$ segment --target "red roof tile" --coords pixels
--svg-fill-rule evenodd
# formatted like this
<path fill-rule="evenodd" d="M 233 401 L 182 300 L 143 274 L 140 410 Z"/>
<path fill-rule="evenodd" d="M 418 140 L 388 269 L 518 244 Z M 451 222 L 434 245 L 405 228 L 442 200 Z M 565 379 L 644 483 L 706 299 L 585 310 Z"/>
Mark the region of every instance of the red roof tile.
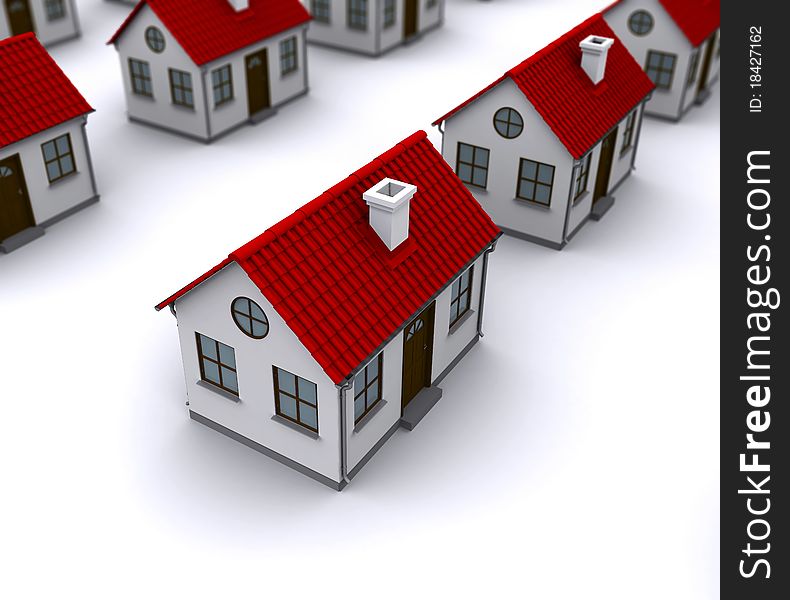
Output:
<path fill-rule="evenodd" d="M 585 154 L 654 89 L 653 84 L 600 14 L 596 14 L 514 68 L 483 90 L 436 121 L 434 125 L 439 124 L 508 78 L 515 83 L 574 158 L 579 159 Z M 609 48 L 605 76 L 601 83 L 595 86 L 581 67 L 581 50 L 578 43 L 590 35 L 613 38 L 615 43 Z"/>
<path fill-rule="evenodd" d="M 720 0 L 659 0 L 669 14 L 686 36 L 693 46 L 698 46 L 720 27 Z"/>
<path fill-rule="evenodd" d="M 144 6 L 148 5 L 195 63 L 202 65 L 306 22 L 311 18 L 299 0 L 250 0 L 249 9 L 236 13 L 228 0 L 141 0 L 108 43 L 114 44 Z"/>
<path fill-rule="evenodd" d="M 74 118 L 92 112 L 91 107 L 31 32 L 0 41 L 0 147 L 6 146 Z"/>
<path fill-rule="evenodd" d="M 446 285 L 501 233 L 421 130 L 231 254 L 224 262 L 155 307 L 160 311 L 232 261 L 238 263 L 333 381 L 338 384 Z M 368 208 L 362 194 L 386 177 L 407 181 L 419 188 L 411 201 L 409 239 L 391 253 L 368 223 Z"/>
<path fill-rule="evenodd" d="M 664 8 L 694 47 L 698 46 L 720 27 L 720 0 L 658 0 Z M 617 0 L 603 11 L 607 12 L 611 8 L 627 0 Z"/>

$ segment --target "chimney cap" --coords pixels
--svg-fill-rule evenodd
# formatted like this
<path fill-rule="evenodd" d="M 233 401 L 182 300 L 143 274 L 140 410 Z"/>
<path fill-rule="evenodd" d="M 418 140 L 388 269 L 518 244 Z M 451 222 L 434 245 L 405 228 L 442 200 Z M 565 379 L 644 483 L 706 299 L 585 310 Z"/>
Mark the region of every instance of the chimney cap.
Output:
<path fill-rule="evenodd" d="M 579 45 L 583 51 L 588 52 L 600 53 L 607 50 L 613 45 L 615 39 L 594 35 L 590 35 L 582 40 Z"/>
<path fill-rule="evenodd" d="M 393 212 L 409 201 L 416 193 L 417 187 L 411 184 L 390 178 L 385 178 L 363 194 L 363 197 L 368 204 L 387 211 Z"/>

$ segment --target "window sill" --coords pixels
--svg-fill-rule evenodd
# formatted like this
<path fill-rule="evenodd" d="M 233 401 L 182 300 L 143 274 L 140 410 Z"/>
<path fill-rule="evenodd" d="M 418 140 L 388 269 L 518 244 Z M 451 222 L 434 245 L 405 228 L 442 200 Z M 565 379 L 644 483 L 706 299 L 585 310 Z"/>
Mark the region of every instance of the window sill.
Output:
<path fill-rule="evenodd" d="M 581 195 L 574 199 L 572 203 L 572 207 L 575 207 L 583 202 L 590 194 L 589 190 L 585 190 Z"/>
<path fill-rule="evenodd" d="M 289 78 L 290 77 L 295 75 L 299 73 L 299 69 L 298 67 L 296 68 L 284 73 L 281 73 L 281 79 Z"/>
<path fill-rule="evenodd" d="M 470 319 L 475 312 L 473 309 L 469 309 L 449 327 L 448 335 L 452 335 L 460 329 L 466 321 Z"/>
<path fill-rule="evenodd" d="M 487 188 L 482 187 L 472 184 L 473 183 L 461 182 L 474 193 L 485 195 L 489 194 Z"/>
<path fill-rule="evenodd" d="M 622 159 L 629 155 L 633 149 L 633 146 L 630 146 L 620 151 L 619 159 Z"/>
<path fill-rule="evenodd" d="M 137 92 L 136 92 L 132 90 L 132 97 L 142 100 L 146 101 L 155 102 L 155 99 L 153 95 L 149 95 Z"/>
<path fill-rule="evenodd" d="M 194 106 L 191 107 L 186 105 L 178 104 L 171 102 L 171 106 L 176 109 L 187 112 L 194 113 L 196 112 Z"/>
<path fill-rule="evenodd" d="M 240 397 L 234 394 L 203 380 L 197 380 L 196 385 L 202 388 L 212 392 L 236 403 L 240 402 Z"/>
<path fill-rule="evenodd" d="M 271 417 L 271 421 L 272 420 L 314 440 L 320 439 L 318 433 L 312 431 L 279 415 L 276 414 Z"/>
<path fill-rule="evenodd" d="M 230 98 L 232 99 L 225 100 L 219 103 L 215 103 L 214 107 L 214 111 L 218 111 L 223 109 L 234 104 L 235 104 L 235 98 Z"/>
<path fill-rule="evenodd" d="M 375 404 L 373 408 L 368 411 L 368 413 L 363 416 L 354 426 L 353 433 L 358 433 L 366 424 L 370 422 L 377 413 L 387 404 L 386 400 L 382 398 Z"/>
<path fill-rule="evenodd" d="M 549 211 L 552 206 L 543 204 L 537 202 L 515 197 L 513 200 L 518 203 L 524 205 L 534 208 Z"/>

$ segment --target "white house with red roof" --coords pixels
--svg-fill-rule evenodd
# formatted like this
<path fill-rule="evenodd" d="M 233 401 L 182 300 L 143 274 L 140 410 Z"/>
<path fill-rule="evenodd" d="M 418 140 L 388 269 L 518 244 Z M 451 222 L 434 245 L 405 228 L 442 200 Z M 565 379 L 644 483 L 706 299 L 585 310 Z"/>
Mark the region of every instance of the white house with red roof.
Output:
<path fill-rule="evenodd" d="M 411 430 L 442 396 L 438 385 L 481 337 L 488 257 L 501 233 L 423 133 L 419 131 L 236 251 L 211 270 L 158 305 L 157 311 L 169 306 L 177 320 L 191 417 L 338 490 L 342 488 L 400 426 Z"/>
<path fill-rule="evenodd" d="M 710 88 L 718 79 L 720 59 L 720 0 L 617 0 L 604 11 L 606 20 L 656 85 L 656 89 L 646 108 L 646 114 L 678 121 L 694 104 L 701 104 L 710 96 Z"/>
<path fill-rule="evenodd" d="M 310 17 L 298 0 L 141 0 L 111 40 L 119 54 L 130 120 L 154 126 L 208 142 L 244 124 L 255 123 L 272 114 L 284 104 L 307 93 L 308 89 L 306 43 L 306 30 Z"/>
<path fill-rule="evenodd" d="M 443 133 L 442 154 L 496 223 L 506 233 L 561 250 L 588 219 L 600 219 L 614 202 L 612 193 L 634 168 L 644 107 L 654 86 L 600 14 L 593 16 L 505 74 L 477 94 L 434 122 Z"/>
<path fill-rule="evenodd" d="M 94 111 L 31 32 L 0 41 L 0 251 L 7 253 L 44 234 L 44 228 L 99 200 L 90 156 L 86 131 L 87 116 Z"/>
<path fill-rule="evenodd" d="M 374 56 L 382 54 L 402 44 L 414 41 L 426 33 L 441 26 L 444 20 L 445 0 L 304 0 L 309 7 L 313 20 L 308 31 L 308 40 L 313 43 Z"/>
<path fill-rule="evenodd" d="M 74 0 L 0 0 L 0 39 L 11 37 L 31 32 L 36 34 L 41 43 L 48 46 L 80 36 L 80 29 L 78 17 Z"/>

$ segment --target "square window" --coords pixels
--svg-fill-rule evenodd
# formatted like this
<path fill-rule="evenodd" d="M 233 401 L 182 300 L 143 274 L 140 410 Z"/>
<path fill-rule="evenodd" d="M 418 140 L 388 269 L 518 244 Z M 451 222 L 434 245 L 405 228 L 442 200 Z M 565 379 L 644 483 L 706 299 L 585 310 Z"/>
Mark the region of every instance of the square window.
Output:
<path fill-rule="evenodd" d="M 65 134 L 45 143 L 41 145 L 42 150 L 42 154 L 49 182 L 53 183 L 71 175 L 76 173 L 76 169 L 71 141 L 70 134 Z"/>
<path fill-rule="evenodd" d="M 473 266 L 471 267 L 461 275 L 453 284 L 451 289 L 450 308 L 450 320 L 449 325 L 450 329 L 470 308 L 471 302 Z"/>
<path fill-rule="evenodd" d="M 459 178 L 465 183 L 485 189 L 487 186 L 487 182 L 489 159 L 490 154 L 488 149 L 459 142 L 458 146 L 456 172 Z"/>
<path fill-rule="evenodd" d="M 132 88 L 133 93 L 139 95 L 149 97 L 153 97 L 152 88 L 151 72 L 149 63 L 142 61 L 130 58 L 129 65 Z"/>
<path fill-rule="evenodd" d="M 367 30 L 368 12 L 368 0 L 347 0 L 347 24 L 349 28 L 359 30 Z"/>
<path fill-rule="evenodd" d="M 676 61 L 676 55 L 651 50 L 648 52 L 646 72 L 658 89 L 670 89 L 674 72 Z"/>
<path fill-rule="evenodd" d="M 354 380 L 354 402 L 355 424 L 371 410 L 382 399 L 382 375 L 383 353 L 379 353 L 376 357 L 365 366 L 357 375 Z"/>
<path fill-rule="evenodd" d="M 237 396 L 239 392 L 235 356 L 235 352 L 233 348 L 200 333 L 196 333 L 197 347 L 201 379 Z"/>
<path fill-rule="evenodd" d="M 314 383 L 273 365 L 273 377 L 276 414 L 300 425 L 318 434 L 317 405 L 317 387 Z"/>
<path fill-rule="evenodd" d="M 194 108 L 192 84 L 192 77 L 189 73 L 173 69 L 169 69 L 169 75 L 171 94 L 171 100 L 174 105 L 181 106 L 192 109 Z"/>
<path fill-rule="evenodd" d="M 294 36 L 280 42 L 280 59 L 281 75 L 283 76 L 298 70 L 297 51 L 297 38 Z"/>

